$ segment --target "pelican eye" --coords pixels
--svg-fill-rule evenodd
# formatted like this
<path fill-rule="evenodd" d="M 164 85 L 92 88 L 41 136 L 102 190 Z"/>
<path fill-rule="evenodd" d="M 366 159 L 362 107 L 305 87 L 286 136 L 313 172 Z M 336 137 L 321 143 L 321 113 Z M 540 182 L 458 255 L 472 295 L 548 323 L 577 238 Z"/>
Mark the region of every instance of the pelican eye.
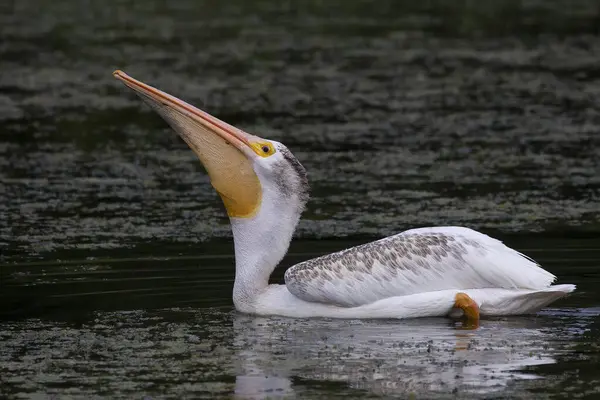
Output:
<path fill-rule="evenodd" d="M 268 157 L 272 155 L 276 152 L 275 147 L 269 142 L 258 142 L 256 143 L 252 143 L 251 145 L 253 149 L 259 156 L 264 157 Z"/>

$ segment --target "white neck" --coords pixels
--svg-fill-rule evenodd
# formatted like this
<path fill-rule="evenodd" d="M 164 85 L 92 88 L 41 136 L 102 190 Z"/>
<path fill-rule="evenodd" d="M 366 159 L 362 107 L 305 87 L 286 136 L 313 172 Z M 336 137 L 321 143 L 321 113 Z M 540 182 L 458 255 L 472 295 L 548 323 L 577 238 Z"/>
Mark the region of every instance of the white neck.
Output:
<path fill-rule="evenodd" d="M 268 201 L 263 203 L 259 212 L 253 218 L 230 218 L 234 240 L 236 269 L 233 298 L 236 309 L 243 311 L 250 312 L 254 301 L 267 287 L 269 278 L 274 269 L 285 255 L 287 251 L 300 216 L 301 211 L 294 202 L 284 204 L 278 202 L 277 206 Z"/>

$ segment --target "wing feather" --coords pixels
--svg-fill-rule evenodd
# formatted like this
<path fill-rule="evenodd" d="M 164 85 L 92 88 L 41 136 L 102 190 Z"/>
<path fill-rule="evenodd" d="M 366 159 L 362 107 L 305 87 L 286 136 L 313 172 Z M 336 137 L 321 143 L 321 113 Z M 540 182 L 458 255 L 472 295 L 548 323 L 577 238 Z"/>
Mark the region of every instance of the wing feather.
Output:
<path fill-rule="evenodd" d="M 289 292 L 306 301 L 340 305 L 349 307 L 367 304 L 385 298 L 438 290 L 498 288 L 542 289 L 549 286 L 557 278 L 543 269 L 532 259 L 506 246 L 500 241 L 470 229 L 460 227 L 415 228 L 393 236 L 294 265 L 285 272 L 285 282 Z"/>

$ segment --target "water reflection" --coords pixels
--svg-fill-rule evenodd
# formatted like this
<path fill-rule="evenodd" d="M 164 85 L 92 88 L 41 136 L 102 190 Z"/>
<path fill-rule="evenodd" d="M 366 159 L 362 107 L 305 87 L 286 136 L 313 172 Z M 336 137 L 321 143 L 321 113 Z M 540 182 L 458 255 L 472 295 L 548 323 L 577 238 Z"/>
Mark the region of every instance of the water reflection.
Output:
<path fill-rule="evenodd" d="M 496 394 L 513 398 L 530 393 L 523 382 L 532 382 L 543 374 L 545 379 L 538 381 L 549 391 L 557 390 L 558 385 L 580 386 L 575 379 L 560 379 L 581 348 L 589 348 L 595 340 L 593 324 L 600 310 L 550 310 L 536 317 L 511 318 L 483 321 L 479 329 L 472 331 L 461 330 L 445 319 L 426 319 L 406 321 L 297 320 L 281 318 L 259 318 L 228 311 L 188 309 L 97 312 L 89 319 L 62 321 L 25 320 L 0 322 L 0 397 L 21 398 L 56 396 L 151 398 L 224 397 L 260 398 L 286 396 L 301 398 L 319 398 L 332 395 L 363 398 L 368 395 L 404 397 L 413 393 L 418 397 L 431 396 L 487 397 Z"/>
<path fill-rule="evenodd" d="M 337 382 L 378 395 L 397 395 L 428 392 L 447 393 L 463 392 L 482 394 L 502 390 L 513 381 L 538 378 L 535 374 L 518 371 L 529 366 L 556 363 L 556 353 L 568 352 L 571 348 L 569 341 L 577 337 L 582 330 L 570 330 L 567 325 L 560 326 L 547 317 L 488 320 L 477 330 L 466 331 L 441 319 L 424 319 L 399 322 L 383 321 L 293 320 L 278 318 L 257 318 L 236 314 L 233 321 L 234 331 L 234 345 L 238 350 L 236 357 L 236 376 L 235 394 L 240 397 L 255 397 L 298 394 L 296 382 L 311 381 Z"/>

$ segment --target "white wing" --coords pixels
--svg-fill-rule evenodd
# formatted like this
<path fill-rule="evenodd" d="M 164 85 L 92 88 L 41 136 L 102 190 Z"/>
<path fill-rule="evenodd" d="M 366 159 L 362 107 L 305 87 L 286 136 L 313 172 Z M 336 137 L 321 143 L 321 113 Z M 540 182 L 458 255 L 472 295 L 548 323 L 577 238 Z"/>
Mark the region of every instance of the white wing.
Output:
<path fill-rule="evenodd" d="M 470 289 L 501 288 L 542 289 L 548 287 L 557 278 L 543 269 L 534 261 L 497 240 L 468 228 L 456 227 L 438 227 L 414 229 L 383 239 L 297 264 L 286 271 L 285 282 L 289 292 L 306 301 L 347 306 L 357 306 L 371 303 L 385 298 L 446 289 Z"/>

